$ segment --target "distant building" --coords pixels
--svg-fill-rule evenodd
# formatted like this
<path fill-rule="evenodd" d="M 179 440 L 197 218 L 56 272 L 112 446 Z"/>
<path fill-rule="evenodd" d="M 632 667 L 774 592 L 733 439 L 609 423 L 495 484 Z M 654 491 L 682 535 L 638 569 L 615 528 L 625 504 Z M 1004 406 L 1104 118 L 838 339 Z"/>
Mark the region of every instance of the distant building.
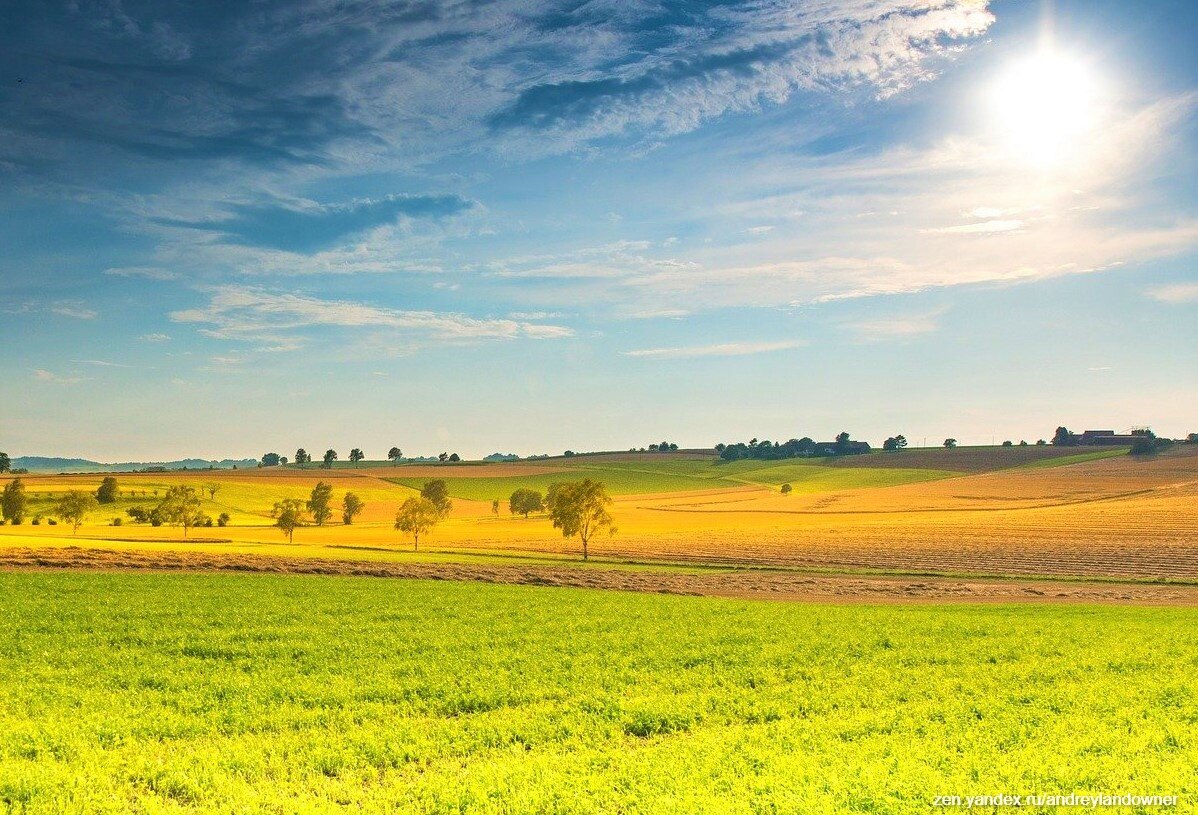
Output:
<path fill-rule="evenodd" d="M 1075 437 L 1077 445 L 1086 446 L 1103 446 L 1130 445 L 1145 435 L 1144 433 L 1117 434 L 1112 430 L 1088 430 Z"/>

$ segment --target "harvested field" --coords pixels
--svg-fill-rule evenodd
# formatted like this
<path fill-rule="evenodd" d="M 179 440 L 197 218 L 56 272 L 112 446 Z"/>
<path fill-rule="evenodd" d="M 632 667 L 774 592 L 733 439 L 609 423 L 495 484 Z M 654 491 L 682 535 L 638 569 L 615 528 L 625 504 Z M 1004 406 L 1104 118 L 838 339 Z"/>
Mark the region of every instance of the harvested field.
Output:
<path fill-rule="evenodd" d="M 891 452 L 877 451 L 866 454 L 812 460 L 824 466 L 851 468 L 906 468 L 947 470 L 972 473 L 1037 464 L 1051 464 L 1053 459 L 1065 459 L 1081 455 L 1102 456 L 1119 456 L 1126 453 L 1127 447 L 1091 448 L 1029 445 L 1024 446 L 1000 447 L 917 448 Z"/>
<path fill-rule="evenodd" d="M 981 580 L 854 575 L 826 575 L 796 572 L 751 570 L 681 571 L 630 570 L 598 566 L 584 569 L 568 566 L 375 562 L 192 552 L 123 551 L 73 548 L 0 550 L 0 569 L 72 569 L 176 571 L 226 571 L 341 575 L 448 580 L 530 585 L 563 586 L 623 591 L 797 601 L 848 602 L 959 602 L 982 603 L 1034 602 L 1105 603 L 1198 606 L 1198 585 Z"/>

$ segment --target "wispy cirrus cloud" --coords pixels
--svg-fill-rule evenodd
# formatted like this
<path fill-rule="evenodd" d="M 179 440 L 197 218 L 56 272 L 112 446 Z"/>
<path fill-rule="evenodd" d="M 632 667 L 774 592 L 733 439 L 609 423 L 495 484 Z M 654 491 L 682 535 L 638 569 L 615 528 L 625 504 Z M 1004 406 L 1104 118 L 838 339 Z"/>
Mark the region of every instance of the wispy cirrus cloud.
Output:
<path fill-rule="evenodd" d="M 643 349 L 621 352 L 623 356 L 651 359 L 685 359 L 709 357 L 728 357 L 754 355 L 798 348 L 804 345 L 804 341 L 791 340 L 787 341 L 757 342 L 733 342 L 712 344 L 708 345 Z"/>
<path fill-rule="evenodd" d="M 573 330 L 563 326 L 508 319 L 483 319 L 455 313 L 392 309 L 361 303 L 270 291 L 259 288 L 233 285 L 216 288 L 205 306 L 171 312 L 170 317 L 174 322 L 204 325 L 201 332 L 213 338 L 267 343 L 263 350 L 292 350 L 303 345 L 294 332 L 317 328 L 370 329 L 389 329 L 425 342 L 464 342 L 520 338 L 553 339 L 573 336 Z"/>
<path fill-rule="evenodd" d="M 401 218 L 444 218 L 464 212 L 474 206 L 472 202 L 455 195 L 392 195 L 379 199 L 367 199 L 335 204 L 319 204 L 309 201 L 297 202 L 294 206 L 237 204 L 231 207 L 226 217 L 217 220 L 191 221 L 174 218 L 155 218 L 153 223 L 210 233 L 222 241 L 248 246 L 302 253 L 309 253 L 335 246 L 350 237 L 377 227 L 395 224 Z"/>
<path fill-rule="evenodd" d="M 1155 300 L 1166 303 L 1175 304 L 1198 302 L 1198 282 L 1184 282 L 1180 283 L 1169 284 L 1152 288 L 1146 292 L 1147 296 Z"/>
<path fill-rule="evenodd" d="M 44 369 L 36 369 L 33 374 L 34 379 L 41 382 L 63 385 L 69 385 L 76 384 L 83 381 L 82 377 L 61 375 Z"/>
<path fill-rule="evenodd" d="M 99 314 L 96 310 L 88 307 L 84 304 L 78 301 L 61 301 L 51 305 L 48 310 L 57 315 L 76 319 L 89 320 L 96 318 Z"/>

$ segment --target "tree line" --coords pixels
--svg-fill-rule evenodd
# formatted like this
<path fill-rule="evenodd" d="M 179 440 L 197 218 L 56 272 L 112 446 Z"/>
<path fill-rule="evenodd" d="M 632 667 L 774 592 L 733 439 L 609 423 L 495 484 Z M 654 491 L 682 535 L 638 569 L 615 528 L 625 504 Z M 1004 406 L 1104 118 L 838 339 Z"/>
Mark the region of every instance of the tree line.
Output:
<path fill-rule="evenodd" d="M 748 441 L 730 444 L 718 443 L 714 449 L 723 460 L 732 461 L 748 459 L 765 460 L 776 460 L 793 458 L 824 457 L 859 454 L 869 452 L 870 446 L 865 442 L 851 440 L 849 432 L 845 431 L 837 435 L 834 441 L 829 443 L 818 443 L 809 437 L 794 439 L 779 443 L 754 438 Z"/>

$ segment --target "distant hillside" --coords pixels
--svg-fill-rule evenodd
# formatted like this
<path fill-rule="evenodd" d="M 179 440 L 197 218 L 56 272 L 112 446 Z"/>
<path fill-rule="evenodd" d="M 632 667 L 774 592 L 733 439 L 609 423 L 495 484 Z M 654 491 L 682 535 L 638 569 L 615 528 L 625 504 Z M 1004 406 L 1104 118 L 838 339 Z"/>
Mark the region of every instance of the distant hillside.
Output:
<path fill-rule="evenodd" d="M 12 469 L 25 469 L 31 472 L 130 472 L 161 467 L 169 470 L 188 469 L 205 469 L 255 468 L 258 462 L 254 459 L 220 460 L 187 459 L 165 462 L 137 462 L 103 463 L 84 459 L 72 458 L 28 456 L 21 456 L 11 459 Z"/>

